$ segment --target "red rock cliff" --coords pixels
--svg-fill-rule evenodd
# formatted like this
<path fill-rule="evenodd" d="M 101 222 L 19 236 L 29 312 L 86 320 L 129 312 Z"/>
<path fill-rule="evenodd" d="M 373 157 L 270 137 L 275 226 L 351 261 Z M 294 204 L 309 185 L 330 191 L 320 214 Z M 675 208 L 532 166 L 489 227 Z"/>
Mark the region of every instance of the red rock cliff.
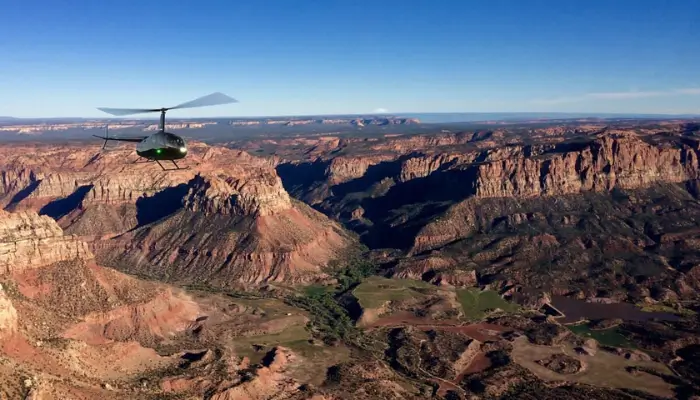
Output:
<path fill-rule="evenodd" d="M 94 257 L 88 248 L 87 244 L 72 236 L 64 236 L 63 232 L 54 220 L 46 216 L 40 216 L 33 212 L 25 212 L 11 213 L 0 211 L 0 273 L 13 273 L 58 262 L 77 258 L 88 259 Z"/>

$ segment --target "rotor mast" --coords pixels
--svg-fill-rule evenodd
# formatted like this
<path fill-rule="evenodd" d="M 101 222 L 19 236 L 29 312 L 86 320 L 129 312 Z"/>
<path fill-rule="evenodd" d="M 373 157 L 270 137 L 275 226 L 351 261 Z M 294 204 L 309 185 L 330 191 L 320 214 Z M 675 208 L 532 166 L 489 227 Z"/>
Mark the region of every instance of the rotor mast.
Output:
<path fill-rule="evenodd" d="M 160 132 L 164 132 L 165 130 L 165 115 L 167 110 L 168 109 L 164 108 L 160 110 L 161 112 L 159 126 L 159 130 Z"/>

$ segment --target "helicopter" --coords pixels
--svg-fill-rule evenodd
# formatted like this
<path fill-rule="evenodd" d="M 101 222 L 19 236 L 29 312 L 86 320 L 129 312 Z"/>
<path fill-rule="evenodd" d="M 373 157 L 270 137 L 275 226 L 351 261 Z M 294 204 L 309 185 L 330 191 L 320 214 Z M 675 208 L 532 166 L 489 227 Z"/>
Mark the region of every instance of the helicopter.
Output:
<path fill-rule="evenodd" d="M 239 102 L 236 100 L 220 92 L 216 92 L 172 107 L 145 109 L 98 108 L 99 110 L 112 115 L 119 116 L 152 112 L 160 112 L 160 120 L 157 132 L 148 136 L 139 137 L 119 138 L 109 137 L 107 128 L 104 136 L 92 135 L 105 141 L 101 149 L 104 149 L 108 141 L 136 142 L 136 152 L 139 157 L 146 159 L 146 162 L 155 162 L 164 170 L 171 170 L 188 169 L 179 167 L 175 161 L 186 157 L 188 150 L 185 140 L 180 136 L 165 131 L 165 115 L 168 110 L 218 105 Z M 176 168 L 166 169 L 159 161 L 171 161 Z"/>

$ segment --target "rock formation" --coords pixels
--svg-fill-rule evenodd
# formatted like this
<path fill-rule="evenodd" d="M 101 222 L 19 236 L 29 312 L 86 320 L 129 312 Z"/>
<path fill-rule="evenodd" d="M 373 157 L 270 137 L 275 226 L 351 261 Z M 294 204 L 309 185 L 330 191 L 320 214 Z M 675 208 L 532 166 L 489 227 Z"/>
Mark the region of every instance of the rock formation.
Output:
<path fill-rule="evenodd" d="M 697 341 L 697 290 L 700 286 L 700 197 L 697 129 L 684 124 L 644 124 L 634 127 L 574 123 L 540 128 L 525 126 L 467 132 L 361 138 L 336 135 L 261 139 L 267 159 L 220 146 L 191 143 L 185 170 L 164 172 L 152 163 L 135 164 L 130 145 L 99 153 L 97 146 L 24 144 L 0 145 L 0 243 L 0 398 L 216 398 L 398 399 L 542 394 L 551 397 L 611 398 L 629 389 L 659 394 L 680 393 L 698 380 L 692 361 Z M 591 306 L 614 307 L 643 303 L 653 315 L 633 308 L 619 325 L 607 326 L 602 340 L 620 333 L 641 350 L 610 353 L 558 322 L 586 318 Z M 343 257 L 356 241 L 340 224 L 356 231 L 368 247 L 371 264 L 343 270 L 335 296 L 292 286 L 301 283 L 335 283 L 325 266 Z M 626 374 L 619 389 L 594 389 L 634 362 L 663 367 L 662 360 L 679 376 L 643 385 L 652 376 Z M 190 291 L 153 280 L 141 280 L 101 265 L 202 289 Z M 617 357 L 619 364 L 604 377 L 591 373 L 608 357 Z M 345 290 L 371 268 L 384 276 L 371 286 L 372 277 Z M 546 383 L 541 373 L 564 375 L 567 382 Z M 561 295 L 582 300 L 580 308 L 563 306 Z M 559 355 L 558 347 L 575 349 L 576 357 Z M 566 315 L 541 315 L 545 305 Z M 245 290 L 212 293 L 212 286 Z M 245 149 L 258 153 L 251 140 L 245 140 Z M 519 303 L 520 307 L 504 307 L 502 301 Z"/>
<path fill-rule="evenodd" d="M 403 249 L 405 256 L 387 262 L 392 276 L 466 286 L 489 282 L 511 294 L 521 291 L 523 282 L 562 294 L 577 292 L 584 297 L 597 297 L 595 279 L 609 279 L 616 267 L 660 276 L 673 293 L 656 291 L 659 299 L 691 298 L 697 283 L 691 272 L 700 261 L 689 254 L 697 248 L 696 209 L 682 204 L 696 204 L 700 171 L 697 140 L 692 126 L 671 123 L 662 126 L 613 128 L 597 124 L 560 126 L 525 130 L 505 130 L 388 137 L 363 141 L 347 139 L 339 156 L 336 148 L 302 161 L 281 162 L 277 168 L 289 193 L 351 227 L 370 248 Z M 644 300 L 638 294 L 649 288 L 627 277 L 617 277 L 618 282 L 609 286 L 618 300 Z M 566 273 L 533 275 L 538 268 L 568 268 Z M 673 265 L 679 251 L 687 256 L 682 266 Z M 591 283 L 587 289 L 570 287 L 576 281 Z M 621 283 L 636 289 L 621 290 Z M 654 247 L 655 256 L 644 253 Z"/>
<path fill-rule="evenodd" d="M 34 268 L 66 260 L 91 258 L 92 254 L 89 250 L 87 244 L 72 236 L 64 236 L 63 232 L 54 220 L 46 216 L 40 216 L 33 212 L 8 213 L 0 210 L 0 273 L 20 273 L 30 268 Z"/>
<path fill-rule="evenodd" d="M 121 267 L 129 271 L 181 277 L 185 281 L 203 281 L 220 284 L 246 283 L 289 280 L 302 281 L 324 278 L 321 269 L 353 242 L 339 225 L 305 205 L 290 199 L 275 171 L 267 160 L 253 157 L 244 152 L 192 143 L 190 157 L 191 169 L 165 172 L 152 164 L 129 164 L 130 149 L 119 149 L 104 153 L 76 149 L 67 157 L 63 148 L 39 149 L 36 158 L 28 160 L 11 152 L 0 170 L 15 171 L 21 166 L 22 173 L 12 172 L 13 176 L 28 176 L 31 182 L 24 186 L 8 183 L 3 188 L 11 209 L 33 209 L 54 218 L 65 231 L 88 241 L 100 262 Z M 51 160 L 50 154 L 66 157 Z M 211 227 L 217 234 L 207 231 L 203 226 Z"/>
<path fill-rule="evenodd" d="M 243 184 L 232 177 L 215 176 L 211 177 L 197 176 L 187 184 L 188 190 L 183 200 L 183 208 L 164 218 L 115 238 L 110 248 L 98 251 L 102 258 L 111 264 L 124 266 L 126 270 L 143 272 L 160 276 L 164 274 L 173 275 L 185 281 L 227 286 L 242 283 L 260 283 L 272 281 L 302 282 L 323 278 L 322 268 L 330 261 L 340 256 L 351 240 L 341 227 L 302 203 L 291 201 L 275 176 L 270 176 L 274 185 Z"/>
<path fill-rule="evenodd" d="M 0 339 L 6 338 L 16 332 L 18 323 L 18 319 L 17 312 L 12 303 L 5 293 L 4 288 L 0 288 Z"/>
<path fill-rule="evenodd" d="M 198 175 L 188 183 L 189 190 L 184 201 L 184 208 L 190 211 L 208 214 L 264 216 L 275 214 L 293 208 L 290 199 L 282 186 L 280 179 L 270 171 L 261 171 L 253 183 L 248 179 L 243 179 L 225 175 L 211 176 Z"/>

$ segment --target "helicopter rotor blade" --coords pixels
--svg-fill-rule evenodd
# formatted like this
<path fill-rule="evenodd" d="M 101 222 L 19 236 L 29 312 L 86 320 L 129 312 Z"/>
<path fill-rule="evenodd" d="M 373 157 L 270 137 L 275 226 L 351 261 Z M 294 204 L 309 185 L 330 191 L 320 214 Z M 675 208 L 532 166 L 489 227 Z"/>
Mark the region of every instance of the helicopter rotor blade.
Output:
<path fill-rule="evenodd" d="M 98 108 L 99 110 L 109 114 L 117 116 L 121 116 L 141 113 L 156 112 L 160 112 L 162 109 L 133 109 L 111 108 Z"/>
<path fill-rule="evenodd" d="M 168 111 L 173 109 L 190 108 L 209 106 L 219 105 L 238 102 L 237 100 L 219 92 L 216 92 L 172 107 L 166 108 L 140 109 L 112 108 L 97 108 L 100 110 L 111 115 L 120 116 L 143 113 Z"/>
<path fill-rule="evenodd" d="M 190 108 L 219 105 L 233 103 L 237 103 L 237 100 L 219 92 L 216 92 L 172 107 L 166 109 L 170 110 L 173 109 Z"/>

